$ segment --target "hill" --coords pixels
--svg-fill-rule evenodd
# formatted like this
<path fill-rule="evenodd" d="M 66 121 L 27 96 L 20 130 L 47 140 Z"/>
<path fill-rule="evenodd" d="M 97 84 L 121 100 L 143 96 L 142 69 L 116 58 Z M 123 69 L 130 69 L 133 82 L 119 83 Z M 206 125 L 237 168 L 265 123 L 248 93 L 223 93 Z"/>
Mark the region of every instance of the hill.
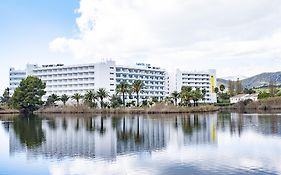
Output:
<path fill-rule="evenodd" d="M 263 73 L 241 80 L 243 87 L 247 88 L 260 87 L 264 87 L 268 86 L 271 81 L 274 81 L 279 87 L 281 84 L 281 72 L 270 72 L 268 73 Z M 218 84 L 223 84 L 227 86 L 228 82 L 228 80 L 219 78 L 217 80 Z"/>

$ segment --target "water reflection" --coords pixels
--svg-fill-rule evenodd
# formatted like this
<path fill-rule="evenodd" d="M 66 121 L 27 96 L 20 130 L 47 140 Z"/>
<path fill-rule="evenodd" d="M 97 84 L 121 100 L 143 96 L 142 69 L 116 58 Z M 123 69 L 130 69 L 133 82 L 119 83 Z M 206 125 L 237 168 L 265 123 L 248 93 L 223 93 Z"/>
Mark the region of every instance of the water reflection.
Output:
<path fill-rule="evenodd" d="M 25 146 L 29 149 L 35 148 L 41 146 L 42 144 L 45 140 L 45 135 L 42 128 L 42 120 L 34 116 L 31 116 L 27 118 L 21 117 L 14 118 L 12 122 L 12 131 L 10 131 L 11 135 L 10 135 L 12 140 L 19 139 L 20 143 Z"/>
<path fill-rule="evenodd" d="M 226 131 L 228 130 L 232 135 L 238 134 L 239 136 L 242 134 L 243 130 L 254 130 L 259 133 L 266 135 L 272 135 L 281 136 L 281 116 L 277 114 L 265 115 L 267 114 L 250 114 L 228 113 L 219 113 L 217 116 L 217 127 L 219 130 Z"/>
<path fill-rule="evenodd" d="M 160 174 L 176 174 L 180 172 L 184 173 L 188 169 L 194 173 L 202 173 L 199 167 L 203 166 L 209 174 L 211 169 L 227 171 L 225 168 L 234 169 L 240 171 L 244 165 L 251 174 L 251 168 L 262 167 L 266 162 L 281 161 L 272 155 L 281 152 L 278 146 L 281 140 L 281 116 L 277 115 L 269 115 L 226 113 L 219 113 L 217 114 L 199 114 L 177 115 L 139 115 L 109 116 L 111 115 L 75 116 L 71 115 L 67 116 L 62 115 L 52 116 L 32 116 L 25 118 L 21 117 L 1 118 L 4 130 L 9 136 L 9 147 L 10 155 L 15 155 L 18 153 L 26 153 L 27 157 L 57 160 L 80 159 L 92 161 L 100 160 L 112 162 L 119 162 L 123 156 L 140 155 L 142 160 L 146 160 L 151 159 L 151 165 L 160 166 L 155 163 L 157 159 L 153 161 L 152 153 L 158 153 L 159 159 L 161 163 L 166 163 Z M 253 146 L 257 146 L 256 150 L 262 150 L 264 154 L 259 154 L 255 152 L 249 155 L 249 152 L 255 150 Z M 271 140 L 266 136 L 275 137 L 278 140 Z M 267 146 L 275 150 L 264 151 Z M 263 143 L 259 138 L 268 139 Z M 251 142 L 261 144 L 259 145 L 251 145 Z M 148 164 L 142 166 L 151 166 L 146 162 Z M 201 160 L 197 162 L 194 160 Z M 229 162 L 225 164 L 222 162 Z M 142 161 L 137 164 L 143 163 Z"/>
<path fill-rule="evenodd" d="M 176 138 L 176 142 L 181 143 L 184 145 L 217 144 L 217 130 L 228 131 L 233 135 L 237 134 L 240 136 L 244 130 L 252 129 L 263 134 L 268 134 L 281 136 L 281 120 L 279 116 L 248 115 L 244 115 L 233 113 L 219 113 L 218 115 L 214 114 L 192 114 L 188 115 L 142 116 L 138 115 L 134 116 L 94 116 L 90 117 L 56 116 L 48 116 L 15 117 L 10 121 L 2 122 L 2 124 L 10 134 L 10 153 L 26 151 L 25 147 L 31 156 L 42 155 L 49 157 L 56 157 L 56 158 L 81 156 L 91 158 L 97 157 L 114 160 L 118 154 L 130 153 L 147 151 L 147 152 L 164 149 L 170 139 Z"/>
<path fill-rule="evenodd" d="M 56 158 L 81 156 L 91 158 L 97 157 L 114 160 L 118 154 L 132 153 L 137 152 L 159 150 L 165 148 L 172 132 L 182 136 L 177 139 L 183 140 L 185 144 L 192 144 L 215 143 L 216 138 L 214 137 L 213 130 L 212 116 L 204 116 L 199 119 L 198 115 L 189 115 L 187 116 L 180 116 L 159 118 L 156 116 L 117 116 L 113 117 L 107 116 L 78 117 L 68 116 L 61 116 L 49 117 L 45 116 L 33 117 L 15 117 L 10 121 L 1 123 L 5 128 L 9 129 L 10 141 L 10 153 L 13 154 L 17 152 L 25 152 L 27 147 L 28 156 L 44 155 L 46 157 L 56 157 Z"/>

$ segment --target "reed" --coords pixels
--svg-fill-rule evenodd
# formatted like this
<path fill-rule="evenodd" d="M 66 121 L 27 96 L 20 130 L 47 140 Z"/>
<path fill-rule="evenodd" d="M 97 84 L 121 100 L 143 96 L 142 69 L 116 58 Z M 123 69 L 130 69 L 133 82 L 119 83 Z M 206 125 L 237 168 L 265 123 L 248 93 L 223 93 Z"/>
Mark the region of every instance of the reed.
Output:
<path fill-rule="evenodd" d="M 86 113 L 107 114 L 154 114 L 181 113 L 202 112 L 214 112 L 219 110 L 219 108 L 212 105 L 207 105 L 195 107 L 178 107 L 173 105 L 169 105 L 160 103 L 150 107 L 144 107 L 146 108 L 139 107 L 127 108 L 123 108 L 107 109 L 109 108 L 104 109 L 90 108 L 89 107 L 84 105 L 74 106 L 62 106 L 54 107 L 42 108 L 35 112 L 36 113 Z"/>

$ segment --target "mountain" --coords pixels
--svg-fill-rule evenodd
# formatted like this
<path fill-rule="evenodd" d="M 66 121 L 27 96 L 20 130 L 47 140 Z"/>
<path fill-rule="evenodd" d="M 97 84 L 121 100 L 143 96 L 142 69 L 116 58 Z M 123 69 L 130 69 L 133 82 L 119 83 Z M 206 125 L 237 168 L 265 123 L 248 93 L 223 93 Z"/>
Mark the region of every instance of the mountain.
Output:
<path fill-rule="evenodd" d="M 233 76 L 223 77 L 220 79 L 229 80 L 235 81 L 239 78 L 241 80 L 248 78 L 248 77 L 241 75 L 237 76 Z"/>
<path fill-rule="evenodd" d="M 268 86 L 271 81 L 277 82 L 276 83 L 277 85 L 281 85 L 281 72 L 270 72 L 268 73 L 263 73 L 241 80 L 243 87 L 248 88 L 259 87 Z M 217 80 L 218 84 L 223 84 L 227 86 L 228 82 L 228 79 L 226 79 L 218 78 Z"/>

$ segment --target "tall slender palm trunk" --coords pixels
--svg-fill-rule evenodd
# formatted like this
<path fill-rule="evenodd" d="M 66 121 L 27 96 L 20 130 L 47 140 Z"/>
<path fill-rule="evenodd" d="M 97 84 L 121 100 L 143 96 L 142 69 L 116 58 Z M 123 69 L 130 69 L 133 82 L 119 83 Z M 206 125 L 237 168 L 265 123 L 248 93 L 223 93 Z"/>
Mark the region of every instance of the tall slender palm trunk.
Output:
<path fill-rule="evenodd" d="M 122 93 L 123 97 L 123 106 L 125 107 L 126 106 L 125 101 L 125 92 Z"/>
<path fill-rule="evenodd" d="M 139 107 L 139 92 L 137 92 L 137 107 Z"/>

